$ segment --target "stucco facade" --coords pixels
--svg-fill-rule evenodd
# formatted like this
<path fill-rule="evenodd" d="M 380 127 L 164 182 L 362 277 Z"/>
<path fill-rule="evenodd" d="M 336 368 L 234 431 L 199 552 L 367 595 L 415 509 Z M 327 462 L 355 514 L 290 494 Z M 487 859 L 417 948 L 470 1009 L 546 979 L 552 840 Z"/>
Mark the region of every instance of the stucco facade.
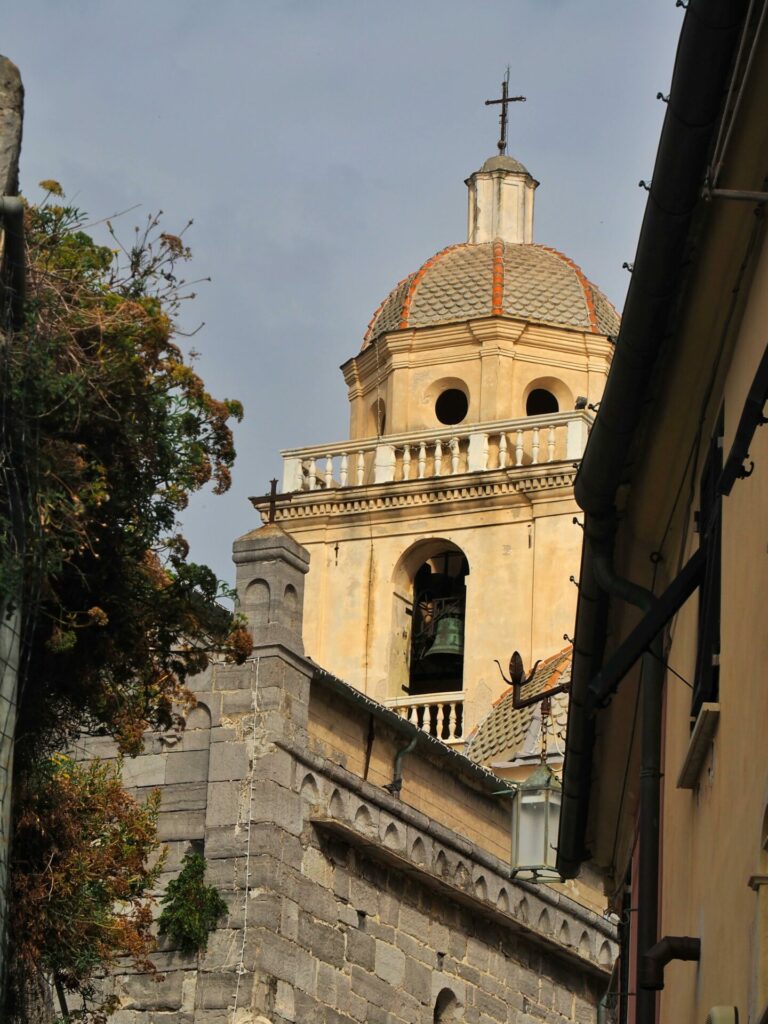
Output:
<path fill-rule="evenodd" d="M 764 608 L 768 586 L 768 438 L 760 415 L 768 395 L 766 328 L 768 321 L 768 252 L 764 222 L 768 138 L 764 113 L 768 97 L 768 34 L 737 5 L 690 4 L 669 109 L 689 112 L 686 122 L 710 125 L 696 166 L 686 168 L 669 158 L 675 113 L 668 115 L 653 181 L 659 192 L 649 205 L 675 193 L 681 206 L 688 203 L 685 243 L 668 263 L 670 319 L 648 355 L 646 382 L 634 381 L 645 401 L 634 419 L 618 420 L 627 456 L 615 487 L 616 518 L 600 517 L 595 454 L 608 465 L 607 434 L 584 459 L 587 550 L 581 575 L 583 594 L 608 615 L 604 634 L 580 603 L 575 646 L 592 657 L 575 668 L 573 697 L 579 713 L 564 769 L 570 802 L 559 844 L 563 861 L 581 856 L 602 870 L 611 904 L 625 916 L 622 977 L 624 1021 L 704 1022 L 713 1007 L 721 1007 L 717 1021 L 768 1021 L 768 770 L 764 754 L 768 701 L 761 670 L 768 653 Z M 641 242 L 634 268 L 647 281 L 646 258 L 661 262 Z M 659 819 L 644 788 L 649 777 L 658 780 Z M 657 946 L 667 937 L 688 937 L 691 943 Z M 740 93 L 738 107 L 722 106 L 722 97 Z M 658 737 L 645 728 L 658 713 Z M 643 938 L 643 922 L 653 919 L 651 938 Z M 612 402 L 612 370 L 603 407 Z M 584 762 L 594 734 L 591 769 Z M 647 703 L 658 678 L 660 697 Z M 654 616 L 655 629 L 638 639 Z M 626 310 L 622 328 L 634 329 Z"/>
<path fill-rule="evenodd" d="M 618 317 L 605 298 L 567 256 L 532 241 L 534 179 L 516 160 L 495 157 L 468 180 L 470 241 L 441 251 L 392 289 L 372 318 L 361 351 L 342 366 L 350 405 L 349 439 L 285 451 L 282 490 L 293 494 L 277 508 L 276 521 L 309 551 L 311 564 L 306 586 L 305 645 L 310 657 L 357 688 L 459 747 L 505 688 L 494 661 L 505 664 L 516 648 L 528 665 L 561 649 L 573 622 L 577 592 L 568 578 L 577 572 L 582 536 L 574 521 L 573 480 L 608 369 Z M 445 679 L 434 666 L 416 680 L 419 570 L 429 559 L 437 575 L 441 556 L 463 557 L 460 656 L 446 659 Z M 266 503 L 256 502 L 266 519 Z"/>

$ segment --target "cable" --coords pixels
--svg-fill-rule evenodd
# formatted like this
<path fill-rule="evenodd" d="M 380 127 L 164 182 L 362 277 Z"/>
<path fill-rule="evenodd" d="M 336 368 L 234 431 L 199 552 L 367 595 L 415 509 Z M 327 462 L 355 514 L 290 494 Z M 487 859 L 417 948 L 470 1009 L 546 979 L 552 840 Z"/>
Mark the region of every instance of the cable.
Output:
<path fill-rule="evenodd" d="M 256 676 L 253 697 L 253 720 L 252 737 L 253 745 L 249 783 L 248 819 L 246 849 L 246 864 L 244 894 L 242 938 L 240 956 L 236 971 L 237 978 L 234 1002 L 231 1021 L 234 1024 L 238 1006 L 241 976 L 245 973 L 244 957 L 247 933 L 247 923 L 249 899 L 250 865 L 252 806 L 256 760 L 256 735 L 258 707 L 260 656 L 256 657 Z"/>
<path fill-rule="evenodd" d="M 372 507 L 369 503 L 368 516 L 369 550 L 368 582 L 366 600 L 366 609 L 363 692 L 368 696 L 369 650 L 373 580 L 374 572 L 374 544 Z M 383 418 L 381 414 L 380 383 L 381 371 L 379 353 L 379 337 L 373 343 L 376 360 L 376 379 L 375 421 L 377 441 L 381 439 Z"/>

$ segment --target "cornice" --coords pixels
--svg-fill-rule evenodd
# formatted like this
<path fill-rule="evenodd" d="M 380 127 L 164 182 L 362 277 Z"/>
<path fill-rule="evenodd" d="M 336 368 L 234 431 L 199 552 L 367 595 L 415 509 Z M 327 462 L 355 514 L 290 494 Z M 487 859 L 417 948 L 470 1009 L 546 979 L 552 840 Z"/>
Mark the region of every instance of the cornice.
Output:
<path fill-rule="evenodd" d="M 276 511 L 276 522 L 281 523 L 323 517 L 354 516 L 409 509 L 418 514 L 420 510 L 434 514 L 434 505 L 461 503 L 469 510 L 474 506 L 527 505 L 538 494 L 543 501 L 555 496 L 557 491 L 571 490 L 577 472 L 572 462 L 563 461 L 520 470 L 512 469 L 459 474 L 455 476 L 302 492 L 294 496 L 290 505 L 284 505 Z"/>

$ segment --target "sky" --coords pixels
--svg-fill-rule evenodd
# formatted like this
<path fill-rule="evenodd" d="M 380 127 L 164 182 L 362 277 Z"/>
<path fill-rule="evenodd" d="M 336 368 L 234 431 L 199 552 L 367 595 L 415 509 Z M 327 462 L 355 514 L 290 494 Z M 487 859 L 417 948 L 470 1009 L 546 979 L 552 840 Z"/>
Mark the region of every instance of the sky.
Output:
<path fill-rule="evenodd" d="M 655 96 L 668 91 L 683 12 L 670 0 L 230 0 L 130 0 L 25 0 L 3 23 L 2 52 L 19 66 L 26 92 L 20 183 L 30 200 L 42 197 L 36 183 L 53 177 L 94 221 L 134 207 L 114 223 L 124 238 L 150 213 L 162 210 L 165 230 L 176 233 L 190 218 L 195 222 L 185 237 L 195 254 L 190 276 L 210 279 L 184 311 L 184 328 L 205 324 L 189 344 L 200 353 L 197 366 L 213 396 L 241 399 L 247 415 L 236 431 L 237 460 L 232 489 L 223 497 L 199 493 L 184 516 L 193 556 L 232 583 L 231 542 L 260 522 L 247 497 L 268 491 L 270 477 L 282 477 L 279 449 L 340 440 L 347 436 L 348 404 L 339 365 L 358 351 L 371 314 L 394 285 L 438 250 L 466 239 L 466 178 L 497 150 L 498 107 L 486 107 L 510 65 L 510 93 L 528 97 L 510 108 L 509 150 L 538 180 L 533 240 L 564 250 L 621 310 L 629 279 L 621 264 L 634 256 L 646 195 L 637 182 L 650 178 L 665 106 Z"/>

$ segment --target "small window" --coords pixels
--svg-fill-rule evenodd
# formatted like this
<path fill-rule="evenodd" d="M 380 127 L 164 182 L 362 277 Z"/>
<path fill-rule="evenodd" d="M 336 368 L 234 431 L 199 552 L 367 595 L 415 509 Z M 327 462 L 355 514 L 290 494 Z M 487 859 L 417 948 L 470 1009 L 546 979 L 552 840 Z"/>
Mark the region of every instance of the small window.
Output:
<path fill-rule="evenodd" d="M 526 414 L 530 416 L 550 414 L 559 412 L 559 405 L 557 399 L 554 394 L 547 390 L 542 388 L 536 388 L 530 392 L 526 402 Z"/>
<path fill-rule="evenodd" d="M 456 388 L 451 388 L 442 392 L 437 399 L 435 406 L 435 412 L 439 422 L 448 425 L 453 425 L 462 422 L 468 413 L 468 398 L 464 392 Z"/>

